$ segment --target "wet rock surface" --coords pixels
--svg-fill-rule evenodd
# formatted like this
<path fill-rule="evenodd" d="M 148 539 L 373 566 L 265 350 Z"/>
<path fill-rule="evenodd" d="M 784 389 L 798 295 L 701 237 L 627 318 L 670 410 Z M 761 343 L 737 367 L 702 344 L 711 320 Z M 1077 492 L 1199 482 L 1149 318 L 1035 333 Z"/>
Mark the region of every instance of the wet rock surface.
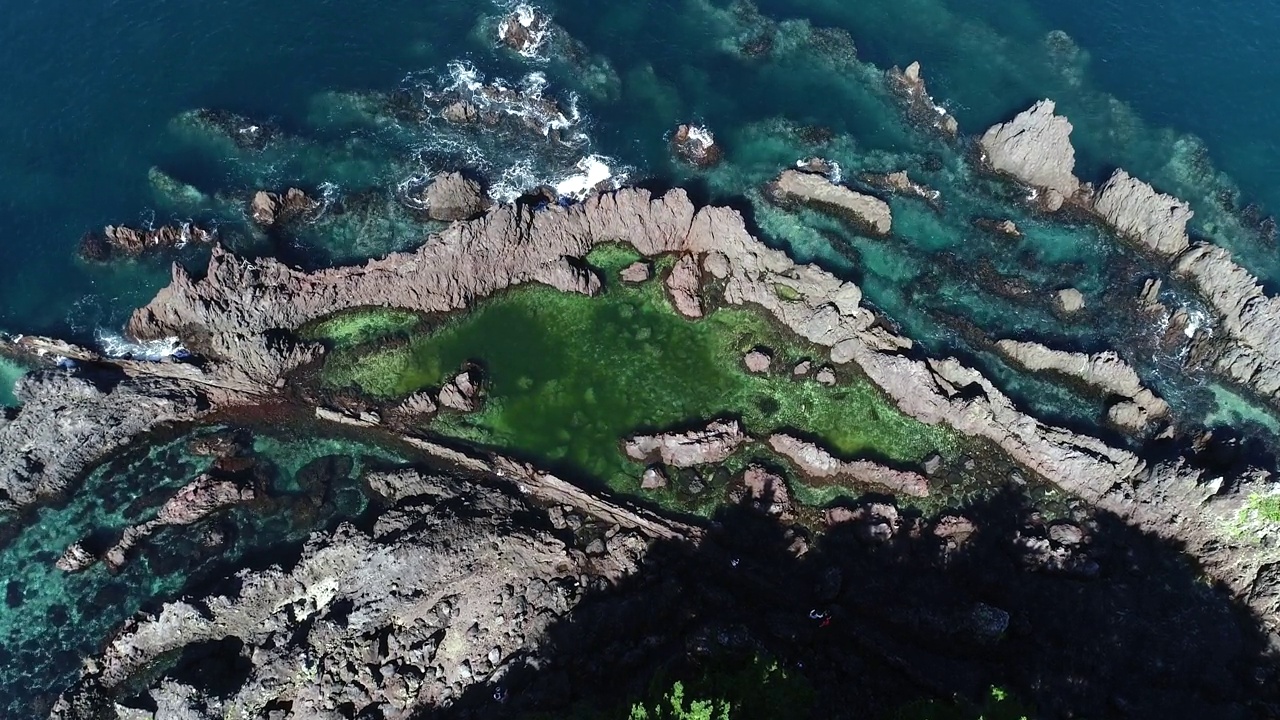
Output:
<path fill-rule="evenodd" d="M 713 167 L 723 159 L 723 149 L 715 140 L 714 136 L 707 128 L 695 125 L 681 124 L 674 132 L 671 139 L 671 146 L 676 155 L 693 166 L 703 169 Z"/>
<path fill-rule="evenodd" d="M 312 213 L 320 207 L 320 203 L 298 188 L 290 188 L 282 194 L 265 191 L 256 192 L 250 202 L 250 213 L 254 222 L 261 226 L 268 228 L 287 224 Z"/>
<path fill-rule="evenodd" d="M 929 495 L 928 481 L 918 473 L 894 469 L 875 462 L 864 460 L 842 461 L 820 446 L 787 434 L 774 434 L 767 439 L 769 447 L 793 463 L 802 475 L 817 480 L 855 483 L 859 485 L 885 488 L 893 492 L 918 497 Z"/>
<path fill-rule="evenodd" d="M 904 70 L 894 66 L 886 74 L 890 87 L 906 101 L 909 119 L 935 129 L 947 138 L 954 138 L 958 136 L 959 128 L 957 120 L 932 98 L 929 93 L 922 75 L 921 65 L 918 61 L 910 63 Z"/>

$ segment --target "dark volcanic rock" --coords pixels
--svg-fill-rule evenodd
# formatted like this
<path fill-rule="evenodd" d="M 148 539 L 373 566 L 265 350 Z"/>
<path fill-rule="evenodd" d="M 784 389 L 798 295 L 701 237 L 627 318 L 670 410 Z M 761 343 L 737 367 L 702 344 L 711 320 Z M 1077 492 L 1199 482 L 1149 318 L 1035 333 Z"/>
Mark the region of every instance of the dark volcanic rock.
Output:
<path fill-rule="evenodd" d="M 912 62 L 904 70 L 894 66 L 886 73 L 890 87 L 907 102 L 908 117 L 913 121 L 935 129 L 948 138 L 957 138 L 959 130 L 958 123 L 954 117 L 934 101 L 928 92 L 921 74 L 920 62 Z"/>
<path fill-rule="evenodd" d="M 16 392 L 22 407 L 11 421 L 0 425 L 0 508 L 12 510 L 61 495 L 84 470 L 103 460 L 141 434 L 167 423 L 195 420 L 207 403 L 196 389 L 167 379 L 79 376 L 57 371 L 28 374 L 17 383 Z"/>

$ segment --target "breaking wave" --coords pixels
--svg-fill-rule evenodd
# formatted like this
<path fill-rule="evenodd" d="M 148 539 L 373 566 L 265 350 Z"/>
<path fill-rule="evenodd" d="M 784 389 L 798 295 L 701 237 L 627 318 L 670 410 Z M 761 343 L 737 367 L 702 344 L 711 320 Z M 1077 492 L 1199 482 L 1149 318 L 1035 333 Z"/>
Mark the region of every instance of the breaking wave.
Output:
<path fill-rule="evenodd" d="M 126 338 L 121 334 L 100 329 L 95 334 L 95 339 L 102 354 L 106 357 L 147 361 L 160 361 L 172 358 L 183 358 L 190 354 L 177 337 L 172 337 L 148 341 L 135 341 Z"/>

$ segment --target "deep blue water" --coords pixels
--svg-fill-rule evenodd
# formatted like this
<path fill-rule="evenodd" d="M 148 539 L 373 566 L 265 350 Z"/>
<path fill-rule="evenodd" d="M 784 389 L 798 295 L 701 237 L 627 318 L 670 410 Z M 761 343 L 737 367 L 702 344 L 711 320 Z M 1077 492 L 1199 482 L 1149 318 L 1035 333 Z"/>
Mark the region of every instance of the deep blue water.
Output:
<path fill-rule="evenodd" d="M 489 0 L 382 3 L 120 0 L 95 5 L 59 1 L 11 7 L 0 25 L 0 206 L 0 330 L 87 335 L 116 327 L 167 280 L 167 258 L 94 267 L 73 257 L 81 234 L 109 223 L 165 222 L 194 217 L 220 222 L 233 246 L 252 251 L 272 250 L 245 234 L 239 208 L 252 189 L 332 184 L 339 197 L 372 187 L 386 191 L 416 174 L 463 163 L 506 187 L 564 177 L 585 154 L 600 153 L 635 180 L 687 186 L 701 199 L 729 201 L 744 209 L 767 240 L 861 282 L 869 300 L 933 352 L 958 352 L 977 362 L 1024 405 L 1050 419 L 1089 427 L 1099 404 L 1003 367 L 972 344 L 971 335 L 1036 337 L 1066 347 L 1125 349 L 1145 331 L 1106 303 L 1141 285 L 1124 250 L 1093 228 L 1066 226 L 1029 215 L 1003 185 L 974 174 L 963 152 L 908 124 L 881 82 L 883 69 L 920 59 L 934 94 L 972 135 L 1047 95 L 1075 123 L 1081 177 L 1098 181 L 1119 164 L 1194 203 L 1198 230 L 1228 247 L 1271 282 L 1280 281 L 1280 254 L 1219 205 L 1224 191 L 1266 208 L 1280 208 L 1280 148 L 1273 132 L 1280 51 L 1271 40 L 1280 22 L 1280 8 L 1228 3 L 1174 9 L 1151 0 L 1104 0 L 1085 6 L 1036 0 L 759 0 L 758 12 L 720 0 L 655 0 L 626 3 L 568 0 L 539 2 L 579 45 L 572 54 L 530 60 L 495 47 L 492 26 L 504 7 Z M 46 699 L 74 672 L 78 656 L 150 595 L 176 592 L 190 568 L 179 568 L 151 587 L 93 572 L 68 580 L 47 567 L 66 544 L 103 523 L 116 527 L 132 497 L 181 482 L 189 471 L 159 452 L 118 479 L 98 474 L 89 480 L 102 495 L 43 513 L 0 553 L 26 600 L 0 620 L 10 657 L 27 657 L 26 672 L 2 677 L 31 691 L 0 700 Z M 531 132 L 478 135 L 389 116 L 377 109 L 388 91 L 442 87 L 454 60 L 489 78 L 544 74 L 547 96 L 576 107 L 582 116 L 561 144 Z M 889 241 L 866 238 L 814 213 L 785 213 L 760 200 L 759 186 L 798 157 L 818 153 L 840 162 L 847 175 L 903 169 L 944 193 L 944 211 L 894 197 L 895 235 Z M 317 263 L 353 260 L 416 243 L 427 230 L 393 209 L 355 221 L 330 217 L 287 251 Z M 1180 373 L 1177 357 L 1130 358 L 1186 418 L 1233 423 L 1238 402 Z M 228 110 L 280 128 L 284 138 L 263 152 L 245 152 L 174 118 L 199 107 Z M 728 150 L 724 165 L 698 173 L 671 159 L 665 137 L 676 124 L 704 122 Z M 1084 290 L 1090 308 L 1080 322 L 1063 325 L 1040 300 L 1064 284 Z M 1013 247 L 972 230 L 973 217 L 1012 217 L 1028 236 Z M 51 606 L 92 607 L 105 597 L 118 612 L 89 620 L 63 608 L 57 630 L 38 625 Z M 156 191 L 152 167 L 204 193 L 186 201 Z M 1027 282 L 1039 300 L 1009 299 L 992 289 L 1009 278 Z M 744 57 L 740 46 L 768 30 L 773 41 L 769 57 Z M 259 449 L 276 463 L 320 451 L 292 446 Z M 293 531 L 267 529 L 243 536 L 261 545 L 279 542 Z M 358 448 L 325 446 L 323 453 L 364 453 Z M 0 380 L 9 381 L 15 369 L 0 362 Z"/>

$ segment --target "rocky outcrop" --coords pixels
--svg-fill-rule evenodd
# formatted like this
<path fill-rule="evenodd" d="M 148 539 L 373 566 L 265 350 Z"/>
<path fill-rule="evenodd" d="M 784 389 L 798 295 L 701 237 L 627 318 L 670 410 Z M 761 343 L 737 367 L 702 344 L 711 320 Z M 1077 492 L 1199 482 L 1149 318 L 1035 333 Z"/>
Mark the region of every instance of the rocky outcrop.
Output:
<path fill-rule="evenodd" d="M 107 372 L 79 374 L 56 370 L 31 373 L 19 380 L 14 390 L 22 406 L 10 421 L 0 425 L 0 509 L 13 510 L 58 497 L 89 468 L 109 457 L 139 436 L 166 423 L 196 420 L 207 407 L 207 399 L 196 390 L 178 381 L 156 378 L 130 378 Z"/>
<path fill-rule="evenodd" d="M 948 138 L 954 138 L 958 136 L 959 129 L 957 120 L 944 108 L 935 102 L 928 92 L 921 74 L 920 62 L 912 62 L 904 70 L 894 66 L 887 73 L 887 78 L 890 88 L 906 101 L 908 116 L 912 121 L 934 128 Z"/>
<path fill-rule="evenodd" d="M 864 460 L 842 461 L 817 445 L 786 434 L 774 434 L 768 440 L 769 446 L 776 452 L 791 461 L 803 475 L 812 479 L 833 483 L 853 483 L 884 488 L 896 493 L 901 493 L 916 497 L 926 497 L 929 493 L 927 480 L 917 473 L 892 469 L 878 463 Z"/>
<path fill-rule="evenodd" d="M 539 10 L 522 4 L 507 15 L 500 22 L 498 28 L 499 39 L 502 44 L 522 55 L 534 57 L 545 41 L 552 24 L 549 16 Z"/>
<path fill-rule="evenodd" d="M 1167 418 L 1171 412 L 1168 404 L 1143 385 L 1136 371 L 1113 351 L 1090 354 L 1054 350 L 1038 343 L 1007 340 L 997 341 L 996 347 L 1002 356 L 1018 367 L 1033 372 L 1048 372 L 1066 376 L 1102 394 L 1112 402 L 1107 416 L 1111 422 L 1126 431 L 1140 432 L 1148 428 L 1150 424 Z"/>
<path fill-rule="evenodd" d="M 713 134 L 705 127 L 687 124 L 681 124 L 674 132 L 671 139 L 671 146 L 676 155 L 692 165 L 703 169 L 715 166 L 723 159 L 723 150 L 721 145 L 716 142 Z"/>
<path fill-rule="evenodd" d="M 702 317 L 703 313 L 702 301 L 700 295 L 701 275 L 696 258 L 691 254 L 682 255 L 666 276 L 665 285 L 676 309 L 683 317 L 694 319 Z"/>
<path fill-rule="evenodd" d="M 1043 206 L 1051 212 L 1060 208 L 1064 199 L 1073 197 L 1080 188 L 1080 182 L 1074 175 L 1075 153 L 1070 141 L 1072 125 L 1066 118 L 1055 114 L 1055 102 L 1043 99 L 1008 122 L 994 126 L 984 133 L 979 142 L 986 164 L 994 170 L 1008 175 L 1030 186 L 1045 191 Z"/>
<path fill-rule="evenodd" d="M 56 706 L 52 717 L 73 720 L 129 712 L 127 699 L 141 690 L 143 704 L 164 705 L 178 695 L 182 707 L 199 708 L 198 717 L 248 717 L 271 705 L 304 709 L 307 716 L 336 717 L 338 707 L 358 707 L 388 719 L 418 717 L 425 708 L 446 708 L 474 684 L 498 684 L 517 660 L 540 663 L 542 633 L 572 610 L 591 587 L 616 582 L 635 571 L 653 536 L 624 525 L 608 532 L 604 554 L 590 556 L 551 531 L 556 520 L 506 487 L 485 482 L 406 471 L 368 477 L 368 484 L 394 505 L 366 530 L 348 524 L 312 537 L 294 565 L 244 573 L 205 598 L 168 602 L 154 614 L 135 617 L 110 642 Z M 163 675 L 189 649 L 215 646 L 224 641 L 243 646 L 248 669 L 227 693 L 210 693 Z M 561 517 L 567 508 L 588 524 L 612 528 L 616 517 L 576 503 L 555 505 Z M 141 678 L 142 687 L 116 694 Z"/>
<path fill-rule="evenodd" d="M 640 462 L 659 462 L 670 467 L 692 467 L 723 462 L 748 440 L 738 421 L 714 421 L 702 429 L 653 435 L 638 435 L 624 441 L 623 448 L 627 457 Z"/>
<path fill-rule="evenodd" d="M 502 206 L 475 221 L 456 223 L 412 253 L 395 253 L 360 266 L 304 272 L 266 258 L 250 264 L 215 247 L 206 278 L 198 280 L 176 267 L 172 283 L 130 319 L 129 331 L 140 339 L 179 335 L 207 360 L 202 379 L 239 379 L 260 389 L 282 381 L 278 371 L 309 351 L 308 346 L 282 343 L 279 332 L 354 306 L 384 306 L 438 313 L 455 311 L 509 286 L 537 281 L 560 290 L 593 294 L 600 290 L 600 279 L 573 258 L 582 258 L 596 245 L 624 240 L 645 257 L 673 254 L 688 259 L 686 266 L 698 279 L 698 288 L 682 285 L 688 291 L 714 288 L 717 304 L 756 306 L 809 342 L 829 349 L 832 364 L 853 364 L 907 414 L 926 423 L 945 423 L 965 435 L 989 441 L 1018 463 L 1068 492 L 1166 538 L 1188 531 L 1204 537 L 1192 550 L 1208 563 L 1207 571 L 1246 597 L 1262 565 L 1262 554 L 1239 550 L 1215 563 L 1209 532 L 1235 517 L 1243 490 L 1233 489 L 1216 498 L 1204 474 L 1184 465 L 1150 466 L 1131 452 L 1069 430 L 1050 426 L 1023 412 L 981 374 L 953 359 L 926 359 L 906 353 L 912 341 L 892 333 L 862 301 L 861 289 L 813 265 L 801 265 L 750 236 L 740 215 L 729 208 L 696 208 L 681 189 L 656 198 L 646 191 L 628 189 L 596 196 L 569 208 L 552 207 L 538 213 L 524 206 Z"/>
<path fill-rule="evenodd" d="M 780 202 L 799 202 L 827 212 L 835 213 L 879 235 L 886 235 L 891 231 L 892 217 L 888 204 L 877 198 L 857 192 L 847 187 L 832 182 L 822 175 L 789 169 L 784 171 L 768 188 L 769 194 Z"/>
<path fill-rule="evenodd" d="M 167 225 L 154 229 L 137 230 L 124 226 L 107 225 L 101 233 L 88 233 L 80 240 L 79 255 L 86 260 L 103 261 L 116 257 L 137 257 L 148 253 L 182 248 L 191 243 L 208 244 L 216 238 L 214 233 L 189 223 Z"/>
<path fill-rule="evenodd" d="M 483 214 L 491 203 L 479 183 L 456 172 L 446 172 L 436 176 L 425 192 L 425 202 L 428 214 L 432 219 L 447 222 L 472 219 Z"/>
<path fill-rule="evenodd" d="M 297 188 L 289 188 L 283 195 L 266 191 L 257 191 L 250 203 L 250 214 L 254 222 L 263 227 L 267 228 L 286 224 L 316 211 L 320 206 L 319 202 L 311 198 L 303 191 Z"/>
<path fill-rule="evenodd" d="M 1115 232 L 1144 250 L 1166 258 L 1174 258 L 1186 250 L 1189 245 L 1186 225 L 1194 214 L 1187 203 L 1171 196 L 1160 193 L 1146 183 L 1132 177 L 1122 169 L 1118 169 L 1102 187 L 1095 201 L 1094 209 Z"/>
<path fill-rule="evenodd" d="M 1054 296 L 1055 306 L 1058 311 L 1066 315 L 1071 315 L 1083 309 L 1085 305 L 1085 300 L 1083 295 L 1078 289 L 1072 288 L 1065 288 L 1058 291 Z"/>
<path fill-rule="evenodd" d="M 758 465 L 751 465 L 743 473 L 738 482 L 738 487 L 731 492 L 730 501 L 737 503 L 746 503 L 764 514 L 786 520 L 792 519 L 792 502 L 789 489 L 784 478 L 778 474 Z"/>
<path fill-rule="evenodd" d="M 468 368 L 443 385 L 438 395 L 438 401 L 442 407 L 461 412 L 473 412 L 478 409 L 481 398 L 480 378 L 476 369 Z"/>
<path fill-rule="evenodd" d="M 917 198 L 924 200 L 937 209 L 941 196 L 940 192 L 920 183 L 913 181 L 905 171 L 897 171 L 889 173 L 863 173 L 860 177 L 860 181 L 873 188 L 898 195 Z"/>

